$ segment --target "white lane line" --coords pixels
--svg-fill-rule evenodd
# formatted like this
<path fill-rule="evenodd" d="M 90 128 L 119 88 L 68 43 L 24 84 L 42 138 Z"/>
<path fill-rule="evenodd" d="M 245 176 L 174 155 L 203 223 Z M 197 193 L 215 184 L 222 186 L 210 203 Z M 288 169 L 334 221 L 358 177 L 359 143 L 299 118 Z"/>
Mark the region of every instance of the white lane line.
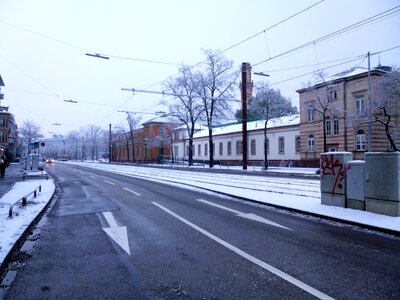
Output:
<path fill-rule="evenodd" d="M 89 177 L 96 179 L 98 177 L 91 175 Z"/>
<path fill-rule="evenodd" d="M 155 205 L 169 214 L 196 230 L 218 243 L 237 254 L 259 266 L 294 285 L 316 297 L 320 299 L 335 299 L 310 286 L 274 267 L 245 252 L 212 234 L 198 226 L 175 213 L 161 205 L 155 202 L 151 203 Z"/>
<path fill-rule="evenodd" d="M 215 203 L 202 199 L 197 199 L 197 201 L 225 210 L 233 213 L 240 217 L 248 219 L 266 224 L 284 229 L 293 231 L 293 230 L 287 227 L 281 225 L 277 223 L 264 218 L 252 213 L 244 213 Z"/>
<path fill-rule="evenodd" d="M 115 185 L 115 183 L 105 180 L 103 180 L 104 182 L 112 185 Z"/>
<path fill-rule="evenodd" d="M 125 190 L 138 196 L 140 196 L 140 194 L 134 191 L 127 188 L 122 188 Z"/>

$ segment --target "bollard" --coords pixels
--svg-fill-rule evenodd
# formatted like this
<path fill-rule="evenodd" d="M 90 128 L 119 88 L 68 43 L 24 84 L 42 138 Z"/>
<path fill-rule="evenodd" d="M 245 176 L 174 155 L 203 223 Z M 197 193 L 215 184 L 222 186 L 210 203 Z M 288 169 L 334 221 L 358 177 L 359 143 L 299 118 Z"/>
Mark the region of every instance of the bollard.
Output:
<path fill-rule="evenodd" d="M 352 160 L 352 153 L 348 152 L 329 152 L 325 153 L 321 153 L 320 156 L 321 180 L 321 204 L 343 207 L 346 207 L 346 165 L 347 161 Z"/>
<path fill-rule="evenodd" d="M 27 202 L 27 197 L 23 197 L 22 200 L 22 206 L 26 206 Z"/>

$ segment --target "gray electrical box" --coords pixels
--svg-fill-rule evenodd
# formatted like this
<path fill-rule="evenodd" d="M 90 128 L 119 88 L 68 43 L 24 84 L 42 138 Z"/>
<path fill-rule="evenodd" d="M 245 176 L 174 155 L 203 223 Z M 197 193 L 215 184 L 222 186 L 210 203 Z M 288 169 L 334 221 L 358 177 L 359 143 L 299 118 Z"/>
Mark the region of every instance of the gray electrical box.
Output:
<path fill-rule="evenodd" d="M 321 183 L 321 204 L 344 207 L 346 206 L 346 165 L 347 161 L 352 160 L 352 153 L 348 152 L 325 152 L 320 154 Z"/>
<path fill-rule="evenodd" d="M 395 152 L 391 153 L 365 153 L 365 188 L 366 210 L 371 212 L 393 216 L 400 216 L 400 152 Z"/>
<path fill-rule="evenodd" d="M 347 203 L 347 207 L 352 209 L 365 210 L 365 162 L 358 160 L 347 161 L 346 168 L 346 181 Z"/>

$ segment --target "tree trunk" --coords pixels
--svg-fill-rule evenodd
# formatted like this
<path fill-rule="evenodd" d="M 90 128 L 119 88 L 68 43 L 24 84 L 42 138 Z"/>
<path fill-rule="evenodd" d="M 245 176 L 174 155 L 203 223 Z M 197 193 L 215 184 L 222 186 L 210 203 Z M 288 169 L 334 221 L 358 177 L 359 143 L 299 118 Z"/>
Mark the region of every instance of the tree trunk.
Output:
<path fill-rule="evenodd" d="M 267 137 L 267 122 L 269 121 L 265 121 L 264 128 L 264 169 L 267 170 L 268 170 L 268 153 L 267 144 L 268 146 Z"/>
<path fill-rule="evenodd" d="M 209 167 L 212 168 L 213 168 L 214 162 L 214 150 L 213 143 L 212 128 L 209 127 L 208 132 L 209 130 Z"/>

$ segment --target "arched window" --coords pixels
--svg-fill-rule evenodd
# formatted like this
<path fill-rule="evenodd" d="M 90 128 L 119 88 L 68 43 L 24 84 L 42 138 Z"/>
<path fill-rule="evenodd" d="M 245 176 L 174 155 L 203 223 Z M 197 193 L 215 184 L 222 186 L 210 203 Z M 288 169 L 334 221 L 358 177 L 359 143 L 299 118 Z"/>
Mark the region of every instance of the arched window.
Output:
<path fill-rule="evenodd" d="M 308 137 L 308 152 L 314 152 L 315 150 L 315 141 L 313 133 L 312 135 L 311 133 Z"/>
<path fill-rule="evenodd" d="M 365 150 L 366 148 L 365 140 L 366 140 L 365 134 L 364 130 L 361 130 L 361 129 L 357 131 L 356 136 L 356 150 L 361 151 Z"/>

